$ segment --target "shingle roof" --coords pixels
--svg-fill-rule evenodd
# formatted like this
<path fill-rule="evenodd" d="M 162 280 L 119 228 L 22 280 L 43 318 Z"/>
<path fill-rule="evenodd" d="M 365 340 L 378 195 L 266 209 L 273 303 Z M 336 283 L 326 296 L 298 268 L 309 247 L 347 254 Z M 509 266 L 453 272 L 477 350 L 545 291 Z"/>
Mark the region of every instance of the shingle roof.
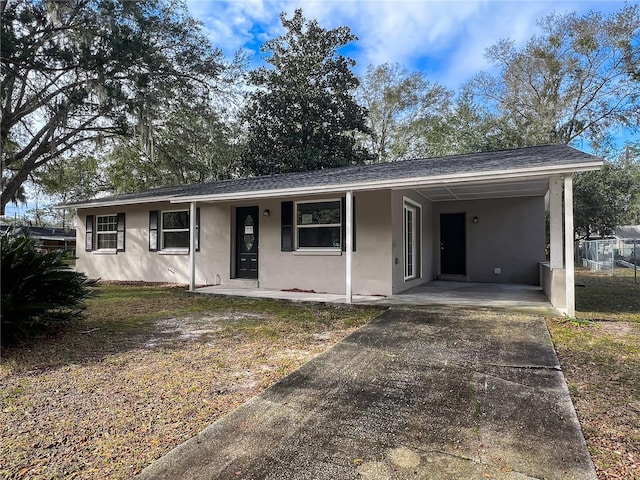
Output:
<path fill-rule="evenodd" d="M 544 145 L 516 149 L 416 159 L 395 162 L 345 167 L 303 172 L 285 173 L 272 175 L 160 188 L 129 194 L 101 198 L 90 201 L 75 202 L 67 205 L 96 204 L 148 199 L 174 197 L 188 197 L 263 192 L 277 190 L 349 185 L 374 181 L 390 181 L 414 178 L 425 178 L 472 173 L 487 173 L 530 168 L 558 167 L 589 163 L 598 166 L 602 159 L 564 145 Z"/>
<path fill-rule="evenodd" d="M 614 229 L 614 234 L 616 238 L 621 239 L 640 239 L 640 225 L 630 225 L 626 226 L 621 226 Z"/>
<path fill-rule="evenodd" d="M 31 237 L 38 239 L 46 239 L 75 240 L 76 234 L 75 229 L 67 229 L 52 227 L 45 227 L 23 226 L 21 228 L 25 229 Z M 4 233 L 11 227 L 8 225 L 0 225 L 0 232 Z"/>

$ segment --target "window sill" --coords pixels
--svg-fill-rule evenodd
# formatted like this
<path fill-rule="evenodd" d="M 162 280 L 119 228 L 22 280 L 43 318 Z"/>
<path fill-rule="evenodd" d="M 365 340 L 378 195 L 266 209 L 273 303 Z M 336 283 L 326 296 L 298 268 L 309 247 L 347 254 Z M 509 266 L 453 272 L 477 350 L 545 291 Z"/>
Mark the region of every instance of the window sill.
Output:
<path fill-rule="evenodd" d="M 117 254 L 117 250 L 115 249 L 100 249 L 92 251 L 92 254 L 97 255 L 115 255 Z"/>
<path fill-rule="evenodd" d="M 291 252 L 295 255 L 300 256 L 342 256 L 342 250 L 317 250 L 311 249 L 309 250 L 298 250 Z"/>
<path fill-rule="evenodd" d="M 187 248 L 174 248 L 170 249 L 164 249 L 157 252 L 161 255 L 188 255 L 189 253 L 189 249 Z"/>

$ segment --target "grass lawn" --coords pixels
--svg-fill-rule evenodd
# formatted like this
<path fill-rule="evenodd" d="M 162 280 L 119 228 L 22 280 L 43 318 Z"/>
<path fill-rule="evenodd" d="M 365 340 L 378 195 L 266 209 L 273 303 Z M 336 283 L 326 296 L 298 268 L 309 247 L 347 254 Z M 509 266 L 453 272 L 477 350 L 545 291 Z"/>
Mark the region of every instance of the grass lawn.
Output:
<path fill-rule="evenodd" d="M 640 286 L 634 284 L 633 273 L 618 269 L 614 277 L 578 269 L 575 278 L 586 286 L 576 288 L 576 305 L 578 322 L 570 322 L 557 319 L 548 322 L 556 348 L 598 475 L 599 479 L 640 479 Z"/>
<path fill-rule="evenodd" d="M 279 301 L 222 298 L 188 294 L 181 288 L 105 285 L 98 288 L 95 297 L 89 300 L 86 320 L 52 338 L 41 338 L 22 345 L 3 349 L 0 371 L 0 477 L 40 479 L 67 478 L 102 479 L 130 478 L 147 465 L 281 378 L 379 314 L 379 309 L 323 305 L 295 304 Z"/>
<path fill-rule="evenodd" d="M 340 306 L 299 304 L 277 301 L 221 298 L 187 294 L 182 288 L 102 285 L 89 302 L 86 319 L 55 337 L 35 339 L 26 344 L 3 349 L 0 370 L 0 478 L 52 479 L 57 478 L 112 479 L 129 478 L 161 456 L 377 315 L 380 310 Z M 577 280 L 587 286 L 577 288 L 578 323 L 553 318 L 547 321 L 600 479 L 640 479 L 640 288 L 628 274 L 613 277 L 577 270 Z"/>

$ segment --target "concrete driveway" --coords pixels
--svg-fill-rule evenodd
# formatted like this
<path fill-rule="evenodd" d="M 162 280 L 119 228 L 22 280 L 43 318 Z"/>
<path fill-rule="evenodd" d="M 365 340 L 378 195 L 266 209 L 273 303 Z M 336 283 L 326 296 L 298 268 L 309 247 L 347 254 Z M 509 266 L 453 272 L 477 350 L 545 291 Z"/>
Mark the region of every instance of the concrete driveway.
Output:
<path fill-rule="evenodd" d="M 488 479 L 595 479 L 596 477 L 544 320 L 538 316 L 495 315 L 489 322 L 478 313 L 453 309 L 409 310 L 392 309 L 202 432 L 144 470 L 138 479 Z"/>

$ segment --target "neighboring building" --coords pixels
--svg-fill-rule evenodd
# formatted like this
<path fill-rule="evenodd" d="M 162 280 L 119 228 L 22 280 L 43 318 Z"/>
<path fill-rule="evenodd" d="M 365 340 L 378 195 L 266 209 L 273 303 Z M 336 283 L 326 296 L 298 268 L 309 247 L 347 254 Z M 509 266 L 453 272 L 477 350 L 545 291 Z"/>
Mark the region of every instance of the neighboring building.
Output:
<path fill-rule="evenodd" d="M 602 168 L 602 160 L 564 145 L 550 145 L 519 149 L 274 175 L 157 189 L 65 205 L 77 209 L 77 269 L 93 277 L 111 280 L 136 280 L 208 284 L 250 285 L 273 289 L 299 289 L 346 294 L 348 302 L 352 293 L 390 295 L 433 279 L 451 279 L 475 282 L 507 282 L 542 285 L 554 305 L 573 315 L 573 258 L 562 253 L 573 249 L 572 173 Z M 551 262 L 545 263 L 545 208 L 548 203 L 551 221 Z"/>
<path fill-rule="evenodd" d="M 76 243 L 76 230 L 72 229 L 65 229 L 57 227 L 44 227 L 20 226 L 20 228 L 25 229 L 30 237 L 36 240 L 38 247 L 47 250 L 55 250 L 59 249 L 70 250 L 74 250 Z M 3 235 L 11 226 L 9 225 L 0 225 L 0 231 Z"/>
<path fill-rule="evenodd" d="M 614 229 L 614 238 L 621 240 L 640 240 L 640 225 L 627 225 L 625 226 L 620 226 Z"/>
<path fill-rule="evenodd" d="M 616 240 L 616 244 L 614 247 L 615 257 L 627 261 L 638 264 L 638 257 L 640 254 L 640 225 L 628 225 L 626 226 L 620 226 L 614 229 L 614 239 Z"/>

